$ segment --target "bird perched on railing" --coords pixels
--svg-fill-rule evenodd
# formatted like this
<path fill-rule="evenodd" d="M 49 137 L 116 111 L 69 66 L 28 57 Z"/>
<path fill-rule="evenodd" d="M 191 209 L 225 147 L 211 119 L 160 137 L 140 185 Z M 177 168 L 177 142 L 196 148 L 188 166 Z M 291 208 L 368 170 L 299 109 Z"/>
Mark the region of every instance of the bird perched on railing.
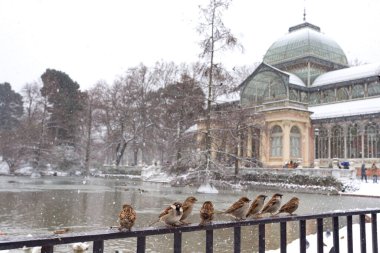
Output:
<path fill-rule="evenodd" d="M 120 213 L 119 214 L 119 223 L 120 225 L 119 230 L 123 231 L 124 230 L 130 230 L 131 228 L 134 224 L 137 218 L 136 212 L 135 211 L 132 206 L 128 204 L 124 204 L 122 209 Z"/>
<path fill-rule="evenodd" d="M 178 202 L 175 202 L 172 204 L 160 213 L 158 220 L 154 222 L 151 224 L 149 225 L 151 226 L 156 223 L 160 221 L 170 226 L 176 226 L 180 225 L 180 220 L 183 214 L 183 212 L 182 203 Z"/>
<path fill-rule="evenodd" d="M 181 218 L 180 221 L 183 224 L 191 224 L 185 221 L 191 213 L 193 209 L 194 203 L 198 200 L 195 197 L 191 196 L 189 197 L 188 197 L 182 205 L 183 213 Z"/>
<path fill-rule="evenodd" d="M 299 205 L 299 198 L 295 197 L 293 197 L 285 204 L 280 208 L 277 214 L 283 213 L 287 213 L 291 215 L 296 211 Z"/>
<path fill-rule="evenodd" d="M 253 216 L 257 217 L 257 216 L 263 207 L 264 205 L 265 200 L 267 196 L 265 195 L 259 194 L 261 195 L 258 195 L 251 205 L 246 215 L 247 218 Z"/>
<path fill-rule="evenodd" d="M 283 195 L 279 193 L 277 193 L 272 196 L 272 197 L 265 205 L 262 210 L 259 214 L 262 214 L 269 213 L 272 215 L 280 208 L 281 204 L 281 200 Z"/>
<path fill-rule="evenodd" d="M 200 216 L 201 220 L 200 225 L 204 225 L 211 222 L 213 220 L 214 214 L 214 207 L 211 201 L 205 201 L 202 206 L 200 212 Z"/>
<path fill-rule="evenodd" d="M 245 219 L 249 208 L 249 204 L 250 200 L 246 197 L 241 197 L 240 199 L 233 204 L 225 211 L 221 212 L 223 214 L 227 214 L 232 215 L 236 219 L 238 220 Z"/>

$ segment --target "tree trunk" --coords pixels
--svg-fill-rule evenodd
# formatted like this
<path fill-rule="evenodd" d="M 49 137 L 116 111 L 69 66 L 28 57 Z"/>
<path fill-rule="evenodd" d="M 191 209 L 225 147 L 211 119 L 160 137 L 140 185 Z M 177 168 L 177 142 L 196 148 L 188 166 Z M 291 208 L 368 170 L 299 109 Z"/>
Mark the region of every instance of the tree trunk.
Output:
<path fill-rule="evenodd" d="M 90 172 L 90 163 L 91 147 L 91 143 L 92 117 L 92 109 L 91 102 L 90 102 L 88 114 L 87 131 L 86 149 L 85 156 L 85 165 L 86 175 L 89 176 Z"/>
<path fill-rule="evenodd" d="M 116 164 L 116 166 L 120 166 L 119 165 L 123 156 L 125 150 L 127 146 L 127 144 L 123 139 L 122 143 L 123 143 L 121 147 L 120 151 L 117 151 Z M 118 145 L 118 150 L 120 147 L 120 142 Z"/>
<path fill-rule="evenodd" d="M 214 62 L 213 64 L 214 56 L 214 43 L 215 45 L 214 36 L 214 30 L 215 12 L 215 8 L 213 8 L 212 20 L 211 29 L 211 46 L 210 67 L 209 72 L 208 93 L 207 106 L 206 127 L 206 170 L 208 170 L 211 157 L 211 126 L 211 108 L 212 90 L 213 72 L 213 68 Z"/>

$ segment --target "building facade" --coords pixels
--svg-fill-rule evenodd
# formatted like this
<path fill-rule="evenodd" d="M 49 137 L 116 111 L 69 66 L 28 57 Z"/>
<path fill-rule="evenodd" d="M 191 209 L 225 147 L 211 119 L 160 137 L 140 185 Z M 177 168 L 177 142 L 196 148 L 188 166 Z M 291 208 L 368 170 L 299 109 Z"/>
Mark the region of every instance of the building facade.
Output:
<path fill-rule="evenodd" d="M 345 53 L 336 42 L 321 32 L 318 26 L 306 22 L 289 28 L 289 33 L 274 42 L 267 51 L 262 62 L 255 70 L 239 87 L 236 92 L 217 98 L 214 108 L 230 108 L 228 118 L 230 122 L 239 120 L 245 123 L 239 136 L 239 147 L 236 153 L 239 157 L 258 160 L 266 167 L 281 167 L 293 160 L 303 167 L 334 167 L 345 161 L 357 166 L 362 163 L 380 162 L 380 63 L 349 67 Z M 213 157 L 218 160 L 218 153 L 228 152 L 232 144 L 222 138 L 213 138 Z M 224 120 L 214 116 L 212 126 L 215 137 Z M 201 130 L 204 126 L 201 120 L 198 125 Z"/>

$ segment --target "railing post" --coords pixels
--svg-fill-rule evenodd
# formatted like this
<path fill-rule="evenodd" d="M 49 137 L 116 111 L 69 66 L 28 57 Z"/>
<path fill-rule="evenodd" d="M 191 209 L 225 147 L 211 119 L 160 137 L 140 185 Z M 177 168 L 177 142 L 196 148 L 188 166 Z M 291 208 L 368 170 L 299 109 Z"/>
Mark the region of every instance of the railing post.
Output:
<path fill-rule="evenodd" d="M 350 215 L 351 216 L 347 216 L 347 252 L 349 253 L 353 253 L 353 243 L 352 226 L 352 216 Z"/>
<path fill-rule="evenodd" d="M 135 252 L 140 253 L 145 253 L 146 243 L 146 237 L 144 236 L 140 236 L 138 237 L 137 238 L 137 251 Z"/>
<path fill-rule="evenodd" d="M 207 231 L 206 229 L 206 253 L 213 253 L 213 231 L 212 229 L 208 229 Z"/>
<path fill-rule="evenodd" d="M 323 241 L 323 220 L 322 218 L 318 218 L 317 221 L 317 253 L 323 253 L 324 242 Z"/>
<path fill-rule="evenodd" d="M 239 225 L 238 227 L 234 227 L 234 253 L 240 253 L 241 249 L 241 228 Z"/>
<path fill-rule="evenodd" d="M 174 234 L 174 253 L 179 253 L 181 252 L 182 244 L 182 233 L 179 231 L 175 231 Z"/>
<path fill-rule="evenodd" d="M 378 251 L 378 247 L 377 230 L 377 215 L 376 213 L 372 213 L 371 215 L 372 233 L 372 252 L 377 253 Z"/>
<path fill-rule="evenodd" d="M 334 252 L 340 252 L 339 243 L 339 216 L 334 216 L 333 218 L 332 216 L 333 226 L 333 238 Z"/>
<path fill-rule="evenodd" d="M 259 253 L 265 253 L 265 224 L 260 224 L 258 225 L 259 231 Z"/>
<path fill-rule="evenodd" d="M 360 231 L 360 245 L 361 253 L 366 253 L 366 230 L 365 225 L 366 227 L 365 218 L 365 214 L 361 214 L 359 215 Z"/>
<path fill-rule="evenodd" d="M 306 253 L 306 220 L 300 220 L 299 223 L 299 227 L 300 243 L 300 253 Z"/>
<path fill-rule="evenodd" d="M 100 241 L 94 241 L 93 244 L 93 253 L 103 253 L 104 251 L 104 241 L 102 240 Z"/>
<path fill-rule="evenodd" d="M 41 247 L 41 253 L 53 253 L 54 251 L 54 246 L 52 245 L 45 245 Z"/>
<path fill-rule="evenodd" d="M 286 253 L 287 251 L 287 233 L 286 235 L 287 229 L 287 223 L 285 222 L 281 222 L 280 225 L 280 253 Z"/>

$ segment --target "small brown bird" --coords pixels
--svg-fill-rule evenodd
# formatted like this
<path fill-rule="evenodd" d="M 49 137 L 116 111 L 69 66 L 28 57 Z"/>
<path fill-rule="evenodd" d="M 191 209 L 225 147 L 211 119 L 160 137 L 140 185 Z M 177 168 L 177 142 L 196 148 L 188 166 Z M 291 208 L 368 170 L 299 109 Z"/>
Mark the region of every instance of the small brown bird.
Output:
<path fill-rule="evenodd" d="M 264 202 L 267 196 L 261 194 L 260 196 L 259 194 L 251 205 L 249 210 L 247 214 L 246 215 L 247 218 L 251 216 L 257 216 L 259 212 L 260 212 L 264 205 Z"/>
<path fill-rule="evenodd" d="M 195 197 L 191 196 L 189 197 L 188 197 L 182 205 L 183 213 L 182 218 L 181 216 L 180 222 L 183 224 L 191 224 L 185 221 L 191 213 L 193 209 L 194 203 L 198 200 Z"/>
<path fill-rule="evenodd" d="M 272 215 L 280 208 L 281 204 L 281 200 L 283 195 L 278 193 L 277 193 L 272 196 L 272 197 L 265 205 L 262 210 L 259 214 L 262 214 L 269 213 Z"/>
<path fill-rule="evenodd" d="M 214 207 L 211 201 L 205 201 L 202 206 L 200 212 L 200 216 L 201 220 L 200 225 L 204 225 L 211 222 L 213 220 L 214 214 Z"/>
<path fill-rule="evenodd" d="M 174 202 L 174 203 L 161 212 L 157 221 L 156 221 L 149 225 L 151 226 L 160 221 L 170 226 L 176 226 L 180 225 L 180 220 L 183 214 L 183 210 L 182 205 L 180 202 Z"/>
<path fill-rule="evenodd" d="M 249 208 L 249 204 L 250 200 L 246 197 L 241 197 L 240 199 L 231 206 L 225 211 L 223 213 L 232 215 L 233 216 L 237 219 L 245 219 Z"/>
<path fill-rule="evenodd" d="M 137 217 L 136 213 L 132 206 L 128 204 L 124 204 L 122 209 L 119 215 L 119 223 L 120 225 L 119 230 L 130 230 L 131 228 L 134 224 Z"/>
<path fill-rule="evenodd" d="M 283 213 L 287 213 L 291 215 L 296 211 L 299 205 L 299 198 L 295 197 L 293 197 L 285 204 L 281 207 L 277 214 Z"/>

